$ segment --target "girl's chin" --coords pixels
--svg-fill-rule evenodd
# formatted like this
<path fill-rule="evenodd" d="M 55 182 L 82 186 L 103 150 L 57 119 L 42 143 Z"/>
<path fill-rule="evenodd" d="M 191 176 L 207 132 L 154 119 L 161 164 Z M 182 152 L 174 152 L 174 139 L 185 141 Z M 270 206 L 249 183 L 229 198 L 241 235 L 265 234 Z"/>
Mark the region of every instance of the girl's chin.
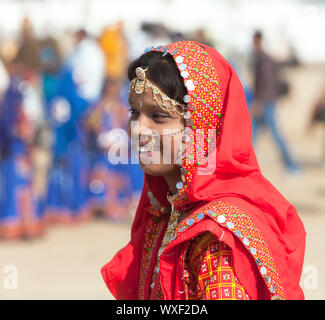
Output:
<path fill-rule="evenodd" d="M 146 164 L 148 165 L 143 164 L 142 165 L 140 161 L 140 166 L 143 171 L 148 174 L 154 176 L 163 176 L 175 170 L 175 166 L 173 165 L 152 164 Z"/>
<path fill-rule="evenodd" d="M 141 169 L 146 173 L 155 176 L 160 176 L 175 170 L 176 165 L 174 164 L 164 164 L 162 163 L 162 159 L 159 158 L 155 159 L 151 156 L 141 154 L 140 159 L 139 157 L 139 162 Z M 156 160 L 158 161 L 153 161 Z"/>

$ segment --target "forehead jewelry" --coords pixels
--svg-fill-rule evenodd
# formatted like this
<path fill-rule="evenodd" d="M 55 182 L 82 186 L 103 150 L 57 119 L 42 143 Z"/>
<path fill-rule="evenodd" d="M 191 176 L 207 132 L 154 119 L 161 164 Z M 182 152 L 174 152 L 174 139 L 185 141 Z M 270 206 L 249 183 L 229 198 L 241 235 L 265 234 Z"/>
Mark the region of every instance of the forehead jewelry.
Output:
<path fill-rule="evenodd" d="M 175 100 L 169 97 L 165 94 L 156 86 L 146 78 L 146 72 L 148 68 L 144 69 L 140 67 L 137 67 L 135 73 L 136 71 L 136 78 L 133 79 L 130 84 L 130 89 L 129 94 L 132 89 L 136 94 L 142 94 L 143 92 L 147 92 L 148 88 L 151 88 L 153 95 L 153 99 L 162 109 L 166 111 L 173 116 L 183 116 L 184 114 L 186 105 L 182 104 Z M 161 98 L 161 104 L 158 99 L 158 95 Z"/>

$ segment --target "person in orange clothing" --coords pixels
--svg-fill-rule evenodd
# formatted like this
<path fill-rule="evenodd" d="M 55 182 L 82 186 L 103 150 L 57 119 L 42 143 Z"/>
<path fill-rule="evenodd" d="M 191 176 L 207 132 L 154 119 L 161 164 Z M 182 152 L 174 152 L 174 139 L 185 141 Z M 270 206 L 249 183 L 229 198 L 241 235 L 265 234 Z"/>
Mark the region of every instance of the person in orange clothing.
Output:
<path fill-rule="evenodd" d="M 125 40 L 123 32 L 123 22 L 119 21 L 116 25 L 110 26 L 105 29 L 99 39 L 99 43 L 104 53 L 106 60 L 106 75 L 109 79 L 124 80 L 126 68 L 128 63 L 127 48 L 126 40 Z"/>

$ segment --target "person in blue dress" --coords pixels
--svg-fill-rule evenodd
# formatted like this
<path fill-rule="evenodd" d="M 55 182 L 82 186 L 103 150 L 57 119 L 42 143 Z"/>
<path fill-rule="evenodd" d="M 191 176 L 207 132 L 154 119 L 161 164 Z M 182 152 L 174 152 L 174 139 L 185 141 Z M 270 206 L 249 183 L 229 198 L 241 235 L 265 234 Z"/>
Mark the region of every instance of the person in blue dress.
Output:
<path fill-rule="evenodd" d="M 40 210 L 39 202 L 34 191 L 32 149 L 36 132 L 35 118 L 33 118 L 34 113 L 28 100 L 34 92 L 33 87 L 35 84 L 35 73 L 31 72 L 23 72 L 18 63 L 14 62 L 11 67 L 11 78 L 9 86 L 5 93 L 0 105 L 0 217 L 0 238 L 5 239 L 30 238 L 41 236 L 44 232 L 45 228 L 43 221 L 42 210 Z"/>
<path fill-rule="evenodd" d="M 97 102 L 100 95 L 105 66 L 104 59 L 98 46 L 95 41 L 90 39 L 84 31 L 80 31 L 76 34 L 77 44 L 75 52 L 64 63 L 58 77 L 59 84 L 56 92 L 51 91 L 52 97 L 48 103 L 48 115 L 53 132 L 53 154 L 52 165 L 49 176 L 49 183 L 46 216 L 49 221 L 74 222 L 84 220 L 89 218 L 87 203 L 89 159 L 85 143 L 85 132 L 83 124 L 83 118 L 88 108 Z M 89 54 L 94 58 L 89 60 Z"/>
<path fill-rule="evenodd" d="M 89 183 L 89 191 L 91 202 L 91 206 L 93 214 L 100 214 L 105 217 L 114 222 L 121 222 L 126 220 L 131 214 L 133 204 L 137 201 L 143 184 L 143 173 L 139 165 L 134 164 L 130 164 L 129 143 L 126 131 L 128 116 L 127 106 L 124 101 L 123 96 L 122 84 L 119 80 L 107 79 L 104 86 L 102 99 L 95 107 L 91 109 L 85 122 L 88 128 L 89 146 L 91 153 L 91 171 Z M 123 163 L 113 162 L 109 154 L 113 145 L 117 141 L 121 142 L 119 146 L 127 151 L 127 157 Z M 124 132 L 125 136 L 121 133 Z"/>
<path fill-rule="evenodd" d="M 80 97 L 77 93 L 71 70 L 67 69 L 61 71 L 60 84 L 57 93 L 48 105 L 48 109 L 50 116 L 50 123 L 53 130 L 53 151 L 52 165 L 49 175 L 49 184 L 47 200 L 47 220 L 52 221 L 68 222 L 79 220 L 85 218 L 86 212 L 86 190 L 87 168 L 87 155 L 83 149 L 84 137 L 82 128 L 80 124 L 80 119 L 89 106 L 88 102 Z"/>

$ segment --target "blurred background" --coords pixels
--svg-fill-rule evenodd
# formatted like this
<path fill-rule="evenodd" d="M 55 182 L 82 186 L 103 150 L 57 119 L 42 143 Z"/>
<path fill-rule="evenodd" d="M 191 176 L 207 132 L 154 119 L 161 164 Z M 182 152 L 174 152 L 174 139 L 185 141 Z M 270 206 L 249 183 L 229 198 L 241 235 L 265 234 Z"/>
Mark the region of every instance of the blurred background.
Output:
<path fill-rule="evenodd" d="M 325 0 L 182 0 L 116 0 L 0 0 L 0 299 L 113 299 L 101 278 L 100 268 L 111 259 L 116 252 L 129 241 L 130 229 L 143 181 L 143 174 L 137 164 L 110 164 L 107 154 L 114 139 L 107 133 L 113 128 L 125 128 L 128 117 L 126 69 L 130 61 L 142 54 L 147 47 L 161 45 L 180 40 L 193 40 L 213 46 L 233 65 L 242 81 L 252 119 L 254 145 L 263 173 L 297 209 L 307 231 L 307 247 L 301 283 L 307 299 L 325 299 L 325 260 L 321 253 L 325 249 L 323 231 L 325 224 L 325 44 L 321 33 L 325 28 Z M 273 104 L 264 103 L 271 95 Z"/>

